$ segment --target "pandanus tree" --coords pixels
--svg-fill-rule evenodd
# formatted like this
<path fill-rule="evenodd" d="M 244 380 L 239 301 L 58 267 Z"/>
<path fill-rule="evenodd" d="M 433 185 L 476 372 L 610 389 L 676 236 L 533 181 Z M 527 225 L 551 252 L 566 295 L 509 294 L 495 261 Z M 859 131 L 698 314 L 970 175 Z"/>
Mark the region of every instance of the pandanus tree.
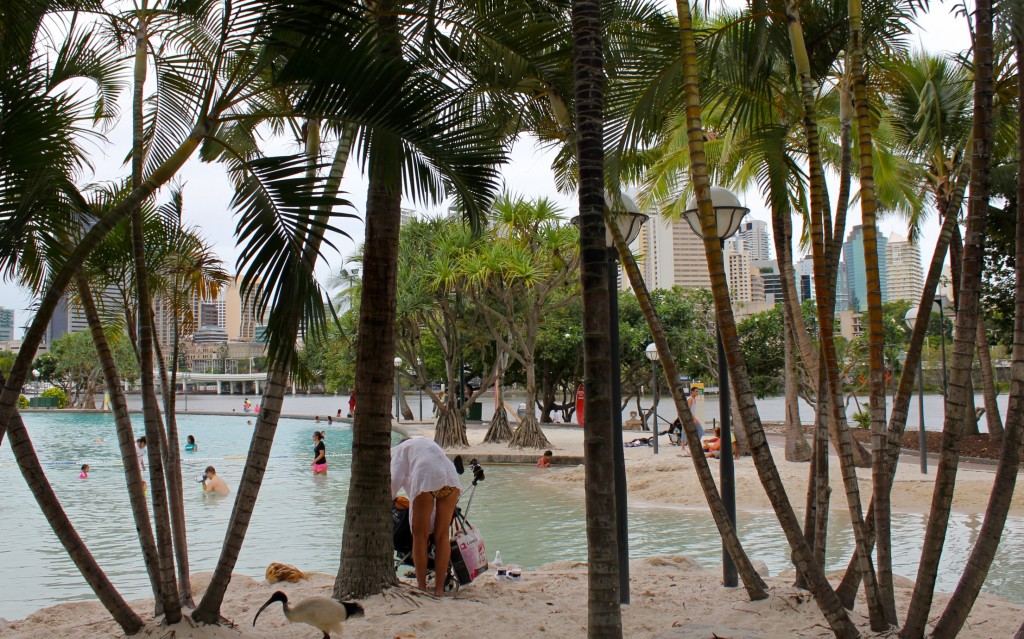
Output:
<path fill-rule="evenodd" d="M 507 353 L 522 366 L 526 380 L 525 384 L 527 412 L 509 443 L 510 448 L 543 448 L 550 445 L 536 418 L 537 381 L 536 348 L 541 322 L 553 308 L 569 299 L 562 292 L 573 289 L 573 279 L 578 267 L 576 229 L 562 221 L 558 207 L 546 199 L 528 200 L 523 197 L 504 195 L 493 204 L 486 241 L 479 244 L 476 251 L 465 255 L 461 267 L 467 278 L 474 305 L 479 308 L 492 338 L 500 345 L 499 351 Z"/>

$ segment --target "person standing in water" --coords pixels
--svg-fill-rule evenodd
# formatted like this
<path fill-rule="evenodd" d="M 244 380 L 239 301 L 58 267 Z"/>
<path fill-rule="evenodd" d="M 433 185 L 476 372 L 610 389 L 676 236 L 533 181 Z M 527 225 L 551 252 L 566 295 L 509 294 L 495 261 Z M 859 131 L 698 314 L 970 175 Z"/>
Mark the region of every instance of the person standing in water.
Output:
<path fill-rule="evenodd" d="M 137 439 L 136 452 L 138 464 L 143 477 L 142 484 L 143 490 L 145 490 L 147 486 L 147 482 L 145 481 L 144 474 L 146 470 L 145 460 L 147 443 L 145 435 Z"/>
<path fill-rule="evenodd" d="M 187 435 L 187 442 L 185 446 L 185 452 L 194 452 L 198 450 L 198 446 L 193 435 Z"/>
<path fill-rule="evenodd" d="M 81 467 L 81 472 L 79 476 L 80 479 L 87 479 L 90 468 L 88 464 L 83 464 Z"/>
<path fill-rule="evenodd" d="M 314 447 L 314 459 L 312 463 L 312 467 L 314 475 L 327 475 L 327 471 L 326 448 L 324 442 L 324 433 L 320 431 L 316 431 L 313 435 Z"/>

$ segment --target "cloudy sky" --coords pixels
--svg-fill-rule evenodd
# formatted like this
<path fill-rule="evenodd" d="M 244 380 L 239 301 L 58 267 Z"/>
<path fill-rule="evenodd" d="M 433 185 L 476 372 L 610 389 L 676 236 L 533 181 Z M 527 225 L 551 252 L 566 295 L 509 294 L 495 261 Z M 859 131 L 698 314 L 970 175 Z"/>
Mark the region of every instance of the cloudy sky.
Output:
<path fill-rule="evenodd" d="M 223 169 L 216 165 L 203 164 L 193 157 L 180 174 L 184 197 L 184 222 L 199 228 L 224 261 L 227 269 L 234 273 L 237 256 L 234 240 L 235 221 L 229 207 L 230 189 Z M 512 149 L 511 163 L 502 170 L 505 189 L 532 197 L 546 196 L 561 204 L 568 216 L 575 215 L 575 194 L 561 194 L 556 190 L 550 167 L 554 155 L 539 147 L 533 139 L 525 138 Z M 953 15 L 958 2 L 932 2 L 931 12 L 920 18 L 913 46 L 932 51 L 964 52 L 970 45 L 966 21 Z M 363 236 L 362 218 L 366 200 L 366 182 L 355 163 L 350 163 L 342 187 L 358 219 L 342 219 L 335 223 L 350 236 L 330 237 L 337 250 L 330 252 L 317 270 L 322 282 L 341 267 L 347 255 L 351 254 Z M 109 144 L 90 147 L 96 174 L 86 179 L 105 180 L 117 178 L 127 172 L 121 161 L 130 145 L 130 123 L 126 117 L 108 136 Z M 15 308 L 17 326 L 24 326 L 31 318 L 32 297 L 11 283 L 0 281 L 0 307 Z M 754 218 L 770 222 L 770 216 L 756 192 L 741 195 Z M 926 224 L 921 243 L 921 251 L 925 260 L 929 260 L 937 235 L 937 224 Z M 881 221 L 881 230 L 888 235 L 894 233 L 906 234 L 906 226 L 894 219 Z M 859 207 L 852 207 L 847 228 L 860 223 Z M 406 207 L 435 213 L 442 208 L 404 203 Z M 741 5 L 743 0 L 728 0 L 729 5 Z M 284 141 L 285 146 L 294 151 L 294 142 Z M 166 198 L 166 188 L 158 197 Z M 675 2 L 665 2 L 674 9 Z"/>

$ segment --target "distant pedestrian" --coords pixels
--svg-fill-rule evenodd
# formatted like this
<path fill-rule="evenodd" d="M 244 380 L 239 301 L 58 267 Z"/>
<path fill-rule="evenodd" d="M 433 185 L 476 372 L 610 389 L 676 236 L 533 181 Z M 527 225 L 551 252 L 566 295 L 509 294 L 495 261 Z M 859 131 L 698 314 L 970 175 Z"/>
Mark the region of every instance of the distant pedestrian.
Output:
<path fill-rule="evenodd" d="M 356 408 L 356 395 L 357 391 L 354 386 L 351 391 L 348 403 L 349 410 L 348 411 L 348 417 L 350 418 L 354 417 L 354 415 Z M 339 417 L 340 415 L 340 409 L 339 411 Z"/>
<path fill-rule="evenodd" d="M 251 411 L 252 406 L 248 398 L 246 398 L 243 403 L 242 409 L 243 408 L 243 413 L 247 413 Z"/>

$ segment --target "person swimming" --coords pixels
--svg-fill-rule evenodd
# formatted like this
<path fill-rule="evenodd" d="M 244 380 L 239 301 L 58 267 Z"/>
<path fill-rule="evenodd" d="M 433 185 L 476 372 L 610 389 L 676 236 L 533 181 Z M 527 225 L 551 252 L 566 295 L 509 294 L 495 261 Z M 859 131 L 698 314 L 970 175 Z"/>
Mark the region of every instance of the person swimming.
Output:
<path fill-rule="evenodd" d="M 194 452 L 198 450 L 198 446 L 193 435 L 187 435 L 187 442 L 185 446 L 185 452 Z"/>
<path fill-rule="evenodd" d="M 81 472 L 79 476 L 80 479 L 87 479 L 90 468 L 89 464 L 83 464 L 81 467 Z"/>

